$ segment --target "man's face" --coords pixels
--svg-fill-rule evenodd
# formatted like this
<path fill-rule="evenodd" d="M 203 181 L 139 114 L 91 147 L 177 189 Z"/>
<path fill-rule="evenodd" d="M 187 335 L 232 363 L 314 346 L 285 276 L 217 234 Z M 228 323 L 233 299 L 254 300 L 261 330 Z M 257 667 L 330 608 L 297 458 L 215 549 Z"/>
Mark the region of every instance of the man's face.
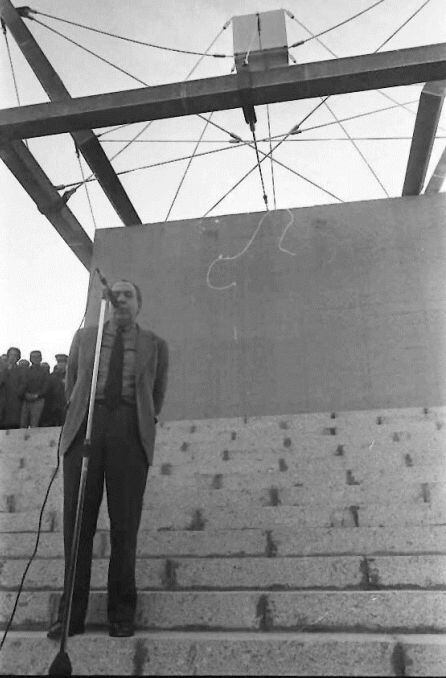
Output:
<path fill-rule="evenodd" d="M 41 361 L 42 361 L 42 357 L 39 351 L 32 351 L 30 354 L 30 360 L 31 364 L 36 365 L 40 365 Z"/>
<path fill-rule="evenodd" d="M 116 323 L 122 326 L 126 326 L 131 324 L 134 322 L 139 311 L 135 288 L 130 282 L 118 281 L 113 285 L 112 290 L 114 293 L 117 300 L 118 306 L 113 308 L 113 316 Z"/>
<path fill-rule="evenodd" d="M 7 355 L 7 361 L 9 365 L 15 365 L 19 359 L 19 353 L 13 349 L 14 350 L 9 351 Z"/>

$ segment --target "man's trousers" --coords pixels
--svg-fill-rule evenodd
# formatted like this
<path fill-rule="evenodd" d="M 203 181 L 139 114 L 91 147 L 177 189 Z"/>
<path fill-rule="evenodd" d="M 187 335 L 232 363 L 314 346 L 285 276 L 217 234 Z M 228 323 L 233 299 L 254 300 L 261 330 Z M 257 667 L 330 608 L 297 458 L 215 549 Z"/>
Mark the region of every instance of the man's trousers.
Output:
<path fill-rule="evenodd" d="M 136 407 L 122 404 L 111 413 L 103 404 L 96 403 L 94 412 L 91 450 L 87 478 L 70 625 L 76 627 L 83 626 L 87 610 L 90 585 L 92 550 L 98 515 L 103 493 L 104 479 L 107 493 L 107 502 L 110 521 L 110 539 L 111 551 L 108 574 L 108 603 L 107 610 L 109 623 L 122 622 L 133 623 L 136 606 L 136 593 L 135 574 L 137 535 L 140 521 L 148 469 L 147 459 L 139 437 Z M 64 525 L 65 583 L 67 579 L 74 529 L 86 420 L 64 457 Z M 59 619 L 63 617 L 63 598 L 59 610 Z"/>
<path fill-rule="evenodd" d="M 24 401 L 22 405 L 21 414 L 20 428 L 35 427 L 39 427 L 40 420 L 44 406 L 44 398 L 40 398 L 34 401 Z"/>

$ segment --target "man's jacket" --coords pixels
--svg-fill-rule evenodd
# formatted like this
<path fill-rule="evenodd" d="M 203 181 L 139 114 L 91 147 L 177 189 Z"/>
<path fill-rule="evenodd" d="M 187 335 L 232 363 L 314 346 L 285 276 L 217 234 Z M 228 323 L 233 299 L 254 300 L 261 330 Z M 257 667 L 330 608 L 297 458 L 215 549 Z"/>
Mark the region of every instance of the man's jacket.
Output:
<path fill-rule="evenodd" d="M 135 393 L 140 437 L 149 465 L 152 465 L 155 436 L 155 418 L 161 410 L 167 385 L 168 355 L 167 343 L 153 332 L 143 329 L 137 325 L 136 353 L 135 368 Z M 60 446 L 60 454 L 65 454 L 85 420 L 88 410 L 97 332 L 97 327 L 89 327 L 76 331 L 70 350 L 67 368 L 66 389 L 68 408 L 65 423 L 63 427 Z"/>

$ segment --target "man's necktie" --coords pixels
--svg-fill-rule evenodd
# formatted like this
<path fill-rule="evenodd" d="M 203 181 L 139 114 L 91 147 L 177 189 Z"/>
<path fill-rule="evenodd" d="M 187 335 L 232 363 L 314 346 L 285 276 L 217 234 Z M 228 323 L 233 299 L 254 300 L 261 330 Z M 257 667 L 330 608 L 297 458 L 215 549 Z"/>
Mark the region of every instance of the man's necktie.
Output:
<path fill-rule="evenodd" d="M 111 353 L 106 383 L 104 389 L 104 395 L 105 405 L 111 410 L 115 409 L 119 404 L 121 399 L 122 387 L 123 358 L 124 354 L 122 328 L 117 328 L 114 342 Z"/>

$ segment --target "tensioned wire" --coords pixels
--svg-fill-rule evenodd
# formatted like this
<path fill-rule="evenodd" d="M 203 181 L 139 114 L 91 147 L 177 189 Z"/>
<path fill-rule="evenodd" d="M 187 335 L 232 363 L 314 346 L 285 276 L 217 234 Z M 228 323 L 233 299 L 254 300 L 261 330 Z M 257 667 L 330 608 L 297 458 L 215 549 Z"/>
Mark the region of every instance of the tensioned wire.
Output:
<path fill-rule="evenodd" d="M 330 94 L 322 99 L 320 103 L 296 126 L 289 131 L 282 140 L 278 142 L 272 150 L 262 158 L 261 163 L 267 157 L 272 156 L 272 152 L 276 150 L 285 140 L 290 135 L 300 128 L 302 122 L 315 112 L 319 107 L 327 101 L 330 96 Z M 215 203 L 206 212 L 202 217 L 206 216 L 217 206 L 252 173 L 257 166 L 254 166 L 239 180 Z M 428 0 L 423 3 L 421 7 L 406 20 L 382 43 L 376 49 L 373 53 L 375 53 L 385 45 L 392 38 L 426 5 L 429 0 Z M 336 120 L 334 124 L 338 124 L 339 120 Z"/>
<path fill-rule="evenodd" d="M 285 142 L 298 142 L 303 143 L 312 142 L 335 141 L 341 141 L 345 142 L 353 140 L 358 141 L 410 140 L 412 140 L 413 136 L 356 136 L 351 138 L 341 137 L 324 137 L 302 138 L 287 138 Z M 167 139 L 138 139 L 134 143 L 173 143 L 177 144 L 184 143 L 197 143 L 197 139 L 175 139 L 169 138 Z M 227 143 L 227 140 L 217 139 L 203 139 L 200 141 L 201 145 L 210 144 Z M 131 140 L 119 139 L 112 139 L 108 140 L 102 140 L 101 143 L 125 143 Z M 257 139 L 257 143 L 270 143 L 270 137 Z M 437 138 L 442 139 L 446 138 L 446 135 L 437 135 Z M 242 144 L 250 143 L 249 141 L 242 139 Z M 271 139 L 276 138 L 271 136 Z"/>
<path fill-rule="evenodd" d="M 102 33 L 110 36 L 128 40 L 132 42 L 136 42 L 131 39 L 123 38 L 123 36 L 120 36 L 86 26 L 82 24 L 77 24 L 68 20 L 64 20 L 59 17 L 55 17 L 51 15 L 28 8 L 28 12 L 31 12 L 35 14 L 41 14 L 41 15 L 75 25 L 79 26 L 86 29 L 93 30 L 96 32 Z M 321 34 L 325 33 L 349 22 L 368 11 L 385 0 L 379 0 L 378 2 L 367 8 L 330 28 L 325 30 Z M 71 42 L 82 48 L 87 50 L 90 53 L 105 61 L 110 65 L 114 66 L 112 63 L 96 54 L 87 48 L 84 48 L 78 43 L 65 36 L 59 32 L 31 17 L 27 14 L 28 18 L 32 19 L 37 22 L 60 35 L 62 37 L 64 37 Z M 256 151 L 256 155 L 258 158 L 259 152 L 255 140 L 254 141 L 254 150 Z M 199 53 L 202 58 L 207 55 L 207 52 L 203 53 Z M 134 77 L 126 71 L 119 69 L 123 72 L 131 77 Z M 270 148 L 270 157 L 272 158 L 273 149 Z M 149 46 L 154 46 L 150 43 L 140 43 Z M 245 62 L 247 60 L 249 53 L 249 49 L 245 58 Z M 271 163 L 276 160 L 277 159 L 272 159 Z M 259 166 L 259 170 L 261 173 L 260 166 Z M 222 28 L 224 29 L 227 24 Z M 143 81 L 137 79 L 141 82 Z"/>
<path fill-rule="evenodd" d="M 233 138 L 238 141 L 240 140 L 240 136 L 239 138 L 238 135 L 235 135 L 230 132 L 229 132 L 220 126 L 217 125 L 213 124 L 220 129 L 224 130 L 227 133 Z M 397 30 L 384 42 L 388 42 L 389 39 L 398 32 L 398 28 Z M 284 136 L 282 140 L 282 141 L 286 140 L 286 139 L 289 135 L 289 133 Z M 263 152 L 262 151 L 263 159 L 271 154 L 263 154 Z M 299 126 L 294 126 L 293 133 L 296 133 L 296 128 Z M 409 19 L 405 21 L 403 25 L 405 25 L 410 19 L 409 17 Z M 216 149 L 215 153 L 221 150 L 223 149 Z M 359 116 L 363 115 L 367 115 L 368 113 L 364 114 L 359 114 Z M 63 34 L 60 34 L 62 38 L 67 36 L 63 36 Z M 202 117 L 206 120 L 207 119 L 203 116 L 199 116 Z M 351 116 L 351 118 L 350 119 L 354 117 L 358 117 L 357 116 Z M 291 171 L 292 171 L 291 168 L 286 167 Z M 136 170 L 141 168 L 135 168 L 135 172 Z M 370 9 L 376 5 L 373 5 L 373 6 L 368 9 Z M 108 132 L 112 131 L 113 130 L 109 130 Z M 351 19 L 354 18 L 354 17 L 351 17 Z M 394 108 L 392 107 L 387 107 L 390 108 Z M 379 109 L 382 110 L 386 110 L 384 109 Z M 327 123 L 324 125 L 321 126 L 325 126 Z M 133 77 L 135 76 L 131 76 L 129 77 Z M 402 104 L 398 104 L 396 105 L 400 105 Z M 275 158 L 274 161 L 276 161 L 277 162 Z M 155 165 L 159 166 L 158 164 Z M 403 26 L 399 27 L 402 28 L 402 27 Z M 303 122 L 299 123 L 302 124 L 302 123 Z M 354 16 L 356 17 L 357 15 Z M 346 22 L 341 22 L 344 23 Z M 251 144 L 246 144 L 249 145 Z M 143 166 L 146 167 L 148 166 Z M 301 176 L 303 175 L 298 175 Z M 75 184 L 70 184 L 73 185 Z M 424 4 L 426 4 L 425 2 Z M 364 13 L 363 11 L 362 13 Z M 44 25 L 43 23 L 42 25 Z M 337 24 L 336 26 L 338 26 Z M 111 63 L 110 65 L 112 65 Z M 145 82 L 144 84 L 146 84 Z M 330 124 L 329 122 L 328 124 Z M 317 127 L 316 125 L 315 127 Z M 302 131 L 304 131 L 303 129 Z M 184 159 L 183 157 L 182 159 Z M 169 162 L 168 160 L 167 162 Z M 311 181 L 310 183 L 312 183 Z M 324 190 L 323 188 L 322 190 Z M 277 145 L 276 146 L 277 148 Z"/>
<path fill-rule="evenodd" d="M 133 172 L 173 163 L 189 159 L 191 155 L 186 155 L 180 157 L 162 161 L 120 171 L 116 173 L 117 175 L 128 174 Z M 251 142 L 240 139 L 239 143 L 232 143 L 222 148 L 198 153 L 193 157 L 199 157 L 237 148 L 250 144 Z M 397 108 L 398 104 L 357 114 L 339 120 L 343 122 L 371 115 L 392 109 Z M 331 121 L 300 129 L 295 126 L 293 134 L 298 134 L 329 126 L 339 124 L 335 121 Z M 282 138 L 283 142 L 290 141 L 295 141 L 310 142 L 315 139 L 294 139 L 288 138 L 288 135 L 274 135 L 272 139 Z M 62 190 L 80 185 L 79 181 L 54 186 L 58 190 Z M 92 176 L 84 180 L 87 182 L 92 181 L 96 181 L 96 177 Z M 350 141 L 346 138 L 340 139 L 336 138 L 332 141 Z M 141 143 L 152 141 L 153 140 L 141 140 Z M 317 141 L 325 141 L 326 139 L 321 138 Z M 416 103 L 416 100 L 405 103 Z M 267 142 L 268 138 L 261 141 Z M 291 171 L 291 168 L 287 168 Z"/>
<path fill-rule="evenodd" d="M 332 50 L 328 45 L 317 36 L 302 22 L 296 18 L 294 14 L 287 9 L 284 10 L 289 17 L 291 19 L 311 35 L 311 39 L 316 39 L 317 42 L 333 56 L 339 59 L 339 55 Z M 406 106 L 408 104 L 400 103 L 396 100 L 390 95 L 386 92 L 380 89 L 375 90 L 380 93 L 384 97 L 390 101 L 394 103 L 398 103 L 400 107 L 404 109 L 414 116 L 416 113 Z M 413 16 L 420 11 L 422 7 L 417 10 Z M 408 21 L 414 17 L 409 17 Z M 388 42 L 389 38 L 384 41 Z M 290 57 L 295 61 L 294 57 Z"/>
<path fill-rule="evenodd" d="M 6 25 L 2 19 L 1 21 L 1 25 L 4 36 L 8 57 L 12 76 L 16 97 L 17 102 L 18 106 L 21 106 L 21 102 L 20 98 L 18 85 L 17 81 L 10 47 L 8 37 Z M 24 143 L 27 148 L 29 148 L 27 140 L 25 138 Z"/>
<path fill-rule="evenodd" d="M 142 84 L 148 86 L 146 83 L 130 73 L 124 70 L 92 51 L 80 44 L 72 40 L 67 36 L 47 26 L 41 22 L 36 22 L 41 25 L 56 33 L 56 34 L 72 43 L 115 68 L 123 72 L 130 77 L 136 80 Z M 211 49 L 214 44 L 231 22 L 226 22 L 207 48 L 205 53 L 203 53 L 192 68 L 185 77 L 187 81 L 197 68 L 209 49 Z M 137 141 L 140 136 L 146 131 L 153 121 L 149 121 L 132 139 L 125 141 L 126 145 L 108 159 L 111 161 L 113 160 L 124 151 L 133 143 Z M 77 182 L 78 187 L 87 181 L 96 180 L 93 172 L 84 182 Z M 205 116 L 199 116 L 206 120 L 206 125 L 210 123 L 212 124 L 210 119 L 203 118 Z M 128 125 L 124 125 L 122 126 L 118 126 L 113 129 L 119 129 Z M 108 130 L 108 134 L 110 132 L 115 130 Z M 220 126 L 216 125 L 220 130 Z M 175 195 L 174 202 L 176 197 Z"/>
<path fill-rule="evenodd" d="M 332 197 L 340 201 L 341 199 L 314 182 L 289 167 L 275 158 L 273 158 L 273 161 L 279 164 L 286 169 L 295 174 L 305 181 L 307 181 Z M 201 114 L 195 114 L 200 118 L 227 134 L 236 141 L 242 140 L 239 136 L 229 131 L 209 118 L 207 118 Z M 88 53 L 98 56 L 95 53 L 88 49 L 83 47 L 80 43 L 75 42 L 63 34 L 49 27 L 45 24 L 41 22 L 37 22 L 41 25 L 56 33 L 61 37 L 66 39 L 70 42 L 72 42 L 82 49 L 86 49 Z M 256 149 L 252 142 L 248 142 L 246 145 L 253 149 L 256 153 L 262 155 L 263 158 L 268 157 L 263 151 Z M 150 86 L 142 80 L 118 67 L 116 67 L 130 77 L 147 86 Z M 74 183 L 64 185 L 64 187 L 72 186 L 76 185 L 81 186 L 83 182 L 72 182 Z M 113 63 L 107 60 L 105 60 L 109 65 L 115 67 Z M 93 180 L 93 174 L 87 179 L 89 180 Z M 129 173 L 127 172 L 119 172 L 118 174 Z M 215 152 L 221 151 L 223 149 L 217 149 Z M 104 60 L 102 57 L 98 57 L 102 60 Z M 117 156 L 118 152 L 113 158 Z M 199 153 L 195 155 L 198 157 Z M 142 130 L 141 134 L 145 130 Z M 152 122 L 151 120 L 148 125 Z M 129 144 L 133 142 L 129 142 Z"/>
<path fill-rule="evenodd" d="M 378 1 L 361 11 L 353 15 L 347 19 L 342 21 L 335 25 L 320 32 L 316 35 L 314 35 L 310 38 L 305 39 L 301 41 L 297 42 L 290 46 L 290 48 L 299 46 L 304 44 L 309 41 L 327 33 L 346 24 L 362 15 L 371 10 L 375 7 L 381 4 L 385 0 L 378 0 Z"/>
<path fill-rule="evenodd" d="M 29 16 L 29 12 L 49 18 L 58 21 L 78 27 L 103 35 L 115 38 L 143 46 L 183 54 L 198 55 L 202 57 L 223 58 L 233 58 L 233 54 L 213 53 L 203 52 L 192 50 L 187 50 L 179 48 L 164 46 L 131 38 L 99 29 L 76 22 L 65 19 L 27 7 L 27 11 L 26 18 L 37 21 L 34 17 Z"/>
<path fill-rule="evenodd" d="M 126 41 L 131 43 L 163 50 L 187 54 L 201 55 L 202 57 L 233 58 L 232 54 L 230 55 L 218 53 L 211 53 L 188 50 L 159 45 L 142 41 L 106 31 L 89 26 L 80 23 L 65 19 L 27 7 L 25 17 L 34 20 L 34 17 L 29 16 L 29 13 L 45 16 L 52 19 L 104 35 Z M 290 46 L 298 46 L 338 28 L 346 24 L 364 14 L 383 2 L 385 0 L 379 0 L 368 7 L 340 22 L 322 31 L 316 35 Z"/>
<path fill-rule="evenodd" d="M 346 136 L 351 142 L 355 149 L 385 193 L 386 197 L 391 197 L 377 174 L 360 148 L 351 136 L 346 128 L 338 118 L 327 102 L 325 105 L 334 119 L 336 120 Z M 318 37 L 322 34 L 315 35 L 307 26 L 297 19 L 291 12 L 287 11 L 288 16 L 301 26 L 306 31 L 325 49 L 334 57 L 338 59 L 338 55 Z M 376 54 L 383 46 L 389 42 L 392 37 L 399 31 L 427 5 L 430 0 L 426 0 L 402 25 L 387 38 L 380 45 L 375 51 Z M 392 101 L 396 101 L 384 92 L 378 90 L 379 93 Z"/>
<path fill-rule="evenodd" d="M 191 166 L 193 160 L 196 155 L 197 151 L 209 124 L 211 125 L 213 113 L 211 113 L 206 121 L 199 138 L 197 141 L 180 181 L 169 208 L 164 221 L 167 221 L 170 215 L 177 198 L 186 178 L 188 172 Z M 211 48 L 230 23 L 230 20 L 223 25 L 221 30 L 207 48 L 205 53 L 198 59 L 196 63 L 186 76 L 185 80 L 188 80 L 200 64 L 204 57 L 204 56 Z"/>
<path fill-rule="evenodd" d="M 10 67 L 14 86 L 16 97 L 17 102 L 19 107 L 21 105 L 19 93 L 16 76 L 11 53 L 7 32 L 6 26 L 3 20 L 1 20 L 1 25 L 4 36 Z"/>

